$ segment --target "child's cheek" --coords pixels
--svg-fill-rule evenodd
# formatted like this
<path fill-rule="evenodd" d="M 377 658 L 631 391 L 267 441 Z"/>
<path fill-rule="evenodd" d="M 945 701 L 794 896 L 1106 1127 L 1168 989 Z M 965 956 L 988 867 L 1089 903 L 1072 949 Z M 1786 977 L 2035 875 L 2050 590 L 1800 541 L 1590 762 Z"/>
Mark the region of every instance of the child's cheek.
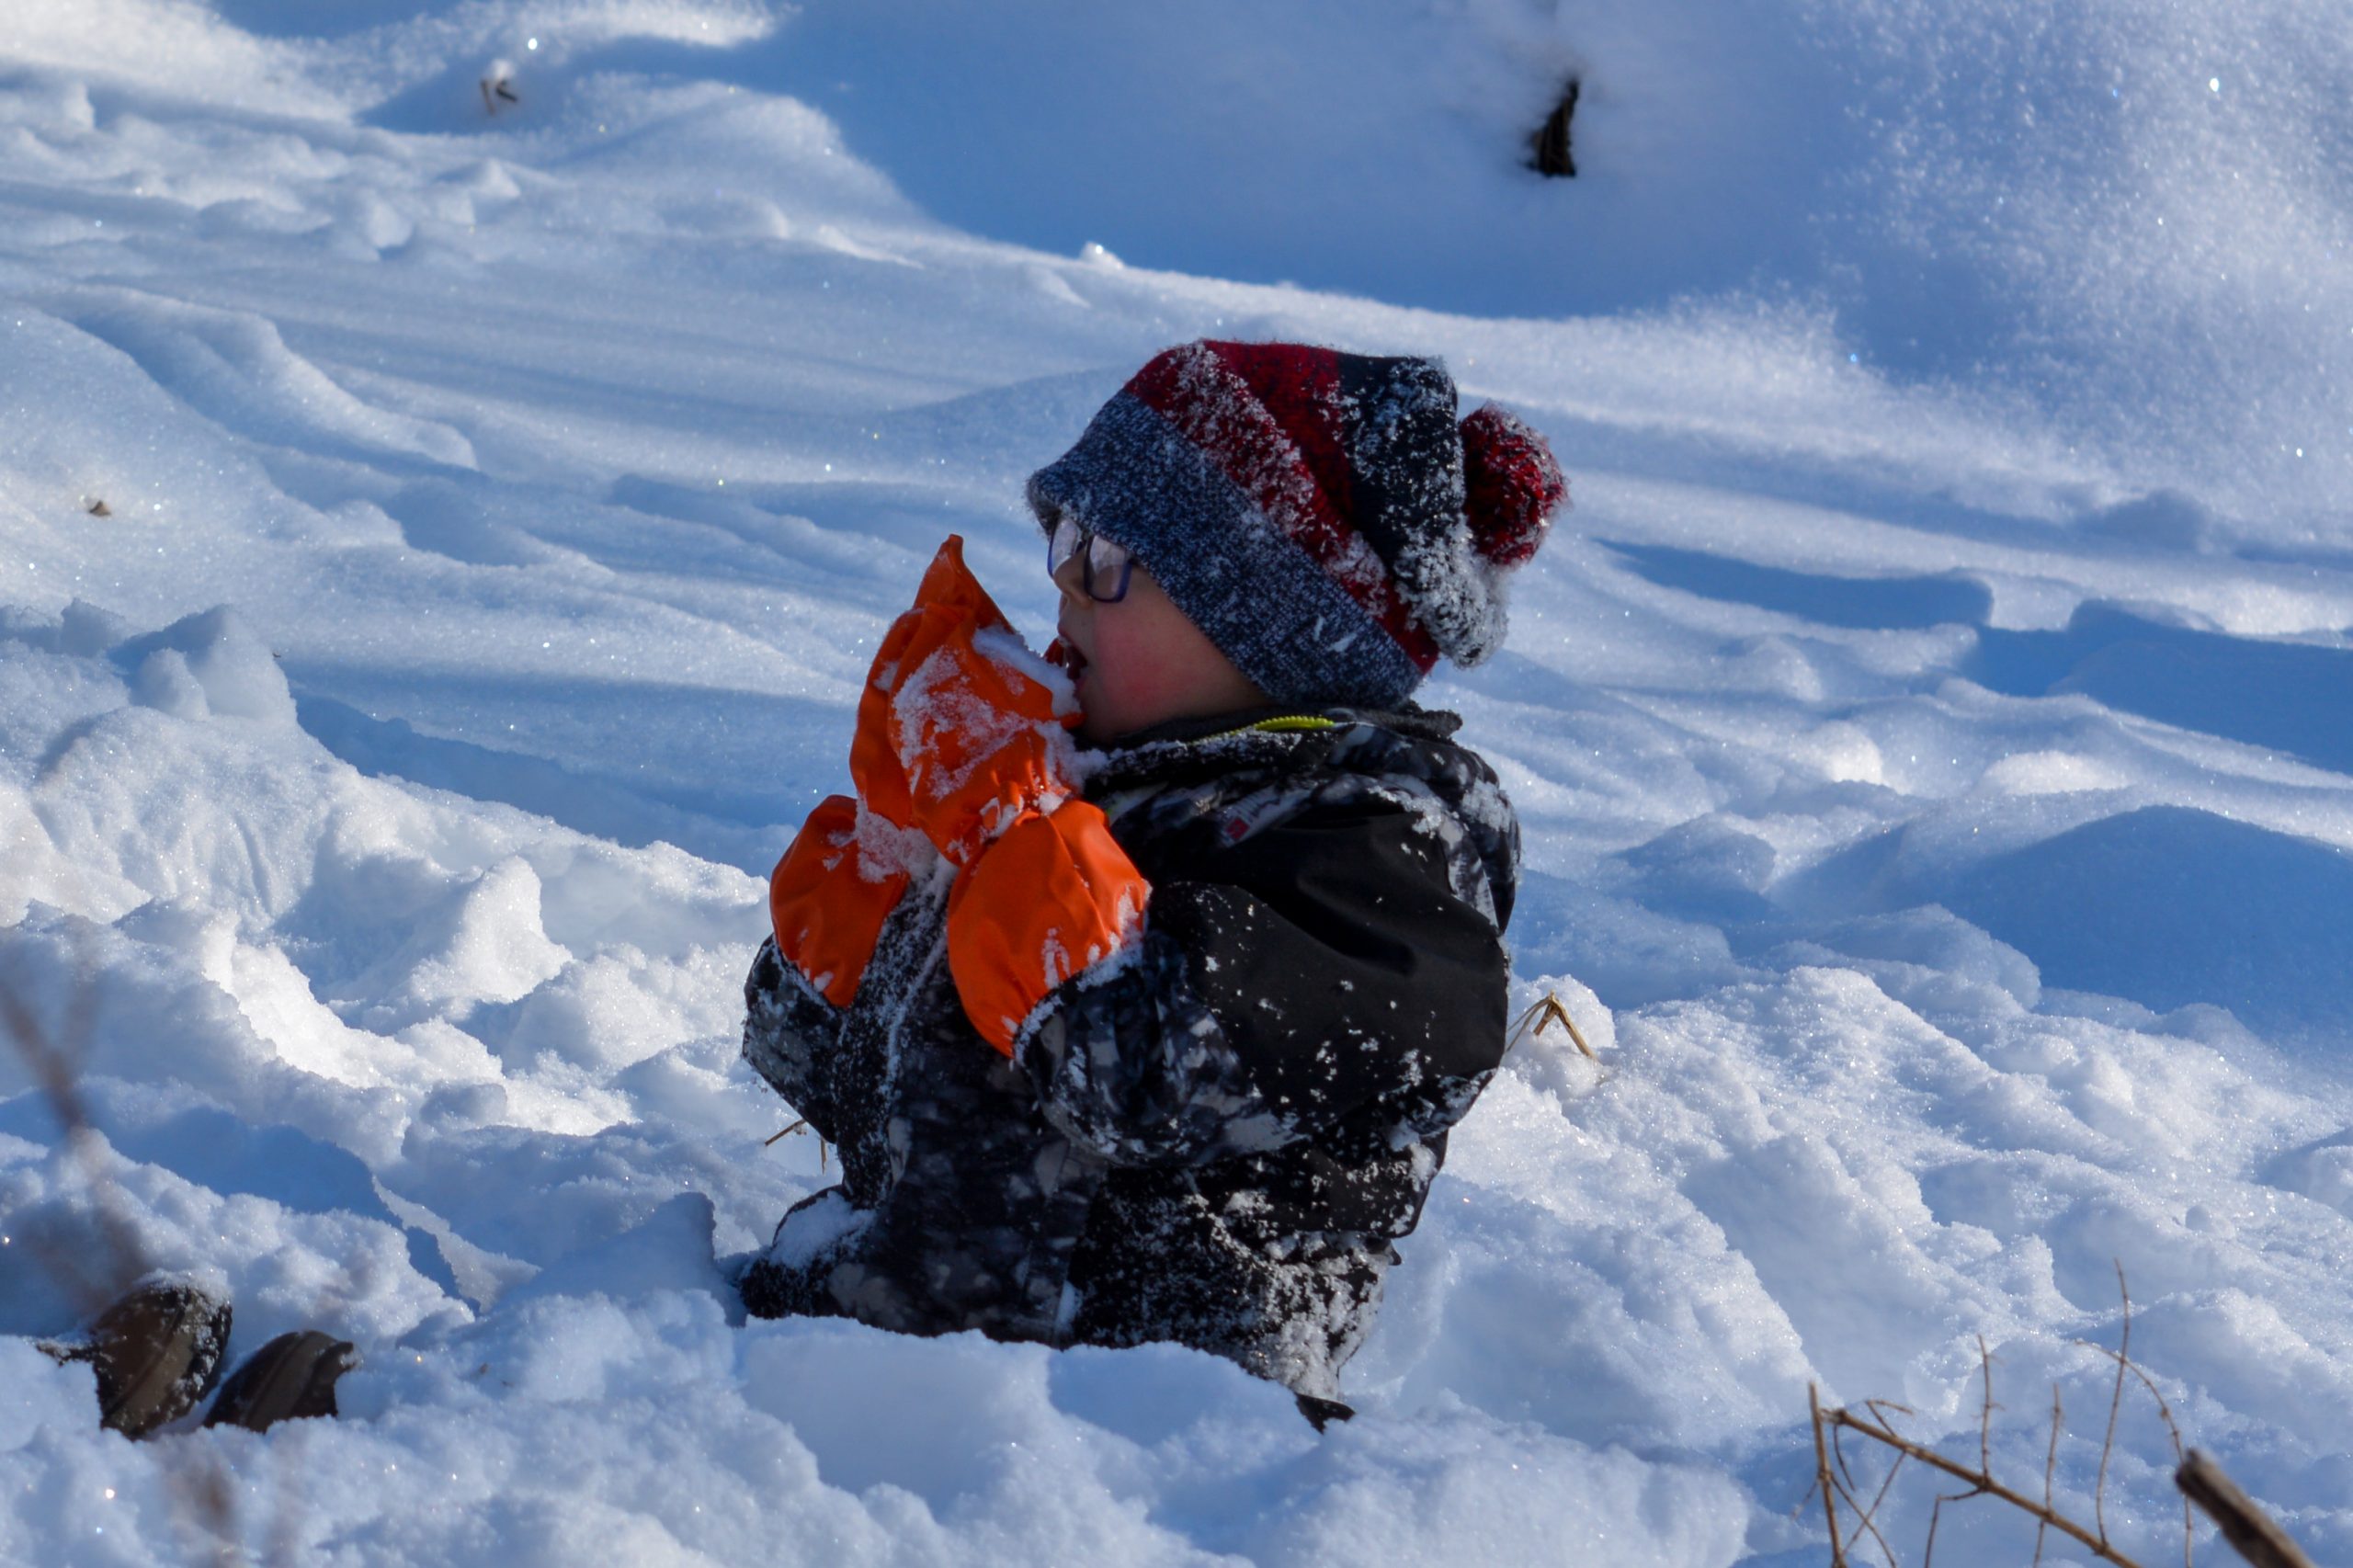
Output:
<path fill-rule="evenodd" d="M 1149 629 L 1121 624 L 1106 637 L 1101 661 L 1106 688 L 1122 709 L 1133 711 L 1156 710 L 1184 690 L 1188 683 L 1178 651 L 1169 647 L 1165 640 L 1154 640 L 1144 634 Z"/>
<path fill-rule="evenodd" d="M 1164 700 L 1172 683 L 1148 650 L 1131 645 L 1131 641 L 1104 626 L 1093 660 L 1087 665 L 1077 689 L 1090 731 L 1108 738 L 1156 721 L 1158 705 Z"/>

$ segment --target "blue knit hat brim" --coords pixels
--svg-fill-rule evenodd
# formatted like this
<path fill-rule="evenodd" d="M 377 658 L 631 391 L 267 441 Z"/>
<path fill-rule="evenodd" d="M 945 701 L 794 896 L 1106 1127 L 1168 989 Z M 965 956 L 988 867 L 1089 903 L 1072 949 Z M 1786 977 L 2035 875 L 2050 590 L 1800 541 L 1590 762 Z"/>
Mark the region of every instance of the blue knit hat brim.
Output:
<path fill-rule="evenodd" d="M 1124 390 L 1100 410 L 1072 450 L 1029 478 L 1030 506 L 1049 531 L 1063 514 L 1129 550 L 1184 614 L 1248 677 L 1277 702 L 1395 708 L 1406 701 L 1423 674 L 1365 609 L 1200 449 L 1152 407 Z"/>

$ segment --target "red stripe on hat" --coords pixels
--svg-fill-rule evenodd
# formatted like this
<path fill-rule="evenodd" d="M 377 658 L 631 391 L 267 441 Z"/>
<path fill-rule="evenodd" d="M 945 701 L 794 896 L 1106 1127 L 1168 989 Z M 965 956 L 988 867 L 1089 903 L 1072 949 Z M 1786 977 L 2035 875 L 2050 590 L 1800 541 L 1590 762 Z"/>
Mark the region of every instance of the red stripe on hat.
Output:
<path fill-rule="evenodd" d="M 1129 383 L 1128 391 L 1160 415 L 1198 448 L 1371 617 L 1423 673 L 1434 666 L 1439 650 L 1398 593 L 1382 559 L 1348 522 L 1336 498 L 1347 495 L 1347 468 L 1336 351 L 1298 346 L 1199 343 L 1171 349 L 1154 358 Z"/>
<path fill-rule="evenodd" d="M 1210 342 L 1207 348 L 1253 392 L 1283 434 L 1298 448 L 1298 455 L 1336 515 L 1347 517 L 1351 484 L 1345 438 L 1347 424 L 1340 392 L 1339 354 L 1336 350 L 1301 346 Z"/>

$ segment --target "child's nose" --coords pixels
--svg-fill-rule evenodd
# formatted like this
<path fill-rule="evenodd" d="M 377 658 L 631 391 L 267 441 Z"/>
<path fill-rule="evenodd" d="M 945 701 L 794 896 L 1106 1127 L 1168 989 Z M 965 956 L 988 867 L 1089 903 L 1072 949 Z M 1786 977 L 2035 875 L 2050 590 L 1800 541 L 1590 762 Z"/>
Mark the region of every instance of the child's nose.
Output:
<path fill-rule="evenodd" d="M 1066 620 L 1074 615 L 1086 615 L 1093 609 L 1094 602 L 1076 580 L 1076 574 L 1067 570 L 1054 574 L 1052 579 L 1060 596 L 1059 615 Z"/>

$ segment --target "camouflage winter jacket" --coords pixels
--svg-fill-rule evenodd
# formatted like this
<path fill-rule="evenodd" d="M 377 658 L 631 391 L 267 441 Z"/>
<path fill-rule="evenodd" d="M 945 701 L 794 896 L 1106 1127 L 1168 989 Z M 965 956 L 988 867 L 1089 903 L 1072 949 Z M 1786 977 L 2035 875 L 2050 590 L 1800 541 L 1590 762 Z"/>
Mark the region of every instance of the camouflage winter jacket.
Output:
<path fill-rule="evenodd" d="M 1153 888 L 1142 941 L 1065 983 L 1026 1022 L 1010 1061 L 984 1043 L 964 1017 L 944 959 L 945 883 L 912 887 L 890 918 L 854 1001 L 837 1011 L 766 944 L 748 979 L 745 1056 L 839 1153 L 843 1182 L 796 1205 L 742 1284 L 756 1314 L 835 1313 L 913 1334 L 977 1329 L 1001 1338 L 1120 1346 L 1170 1340 L 1215 1352 L 1306 1395 L 1334 1397 L 1337 1370 L 1369 1331 L 1395 1239 L 1413 1230 L 1452 1127 L 1497 1066 L 1506 1040 L 1506 960 L 1499 937 L 1515 892 L 1518 835 L 1511 808 L 1484 763 L 1449 742 L 1451 714 L 1332 710 L 1173 725 L 1097 755 L 1084 788 Z"/>

